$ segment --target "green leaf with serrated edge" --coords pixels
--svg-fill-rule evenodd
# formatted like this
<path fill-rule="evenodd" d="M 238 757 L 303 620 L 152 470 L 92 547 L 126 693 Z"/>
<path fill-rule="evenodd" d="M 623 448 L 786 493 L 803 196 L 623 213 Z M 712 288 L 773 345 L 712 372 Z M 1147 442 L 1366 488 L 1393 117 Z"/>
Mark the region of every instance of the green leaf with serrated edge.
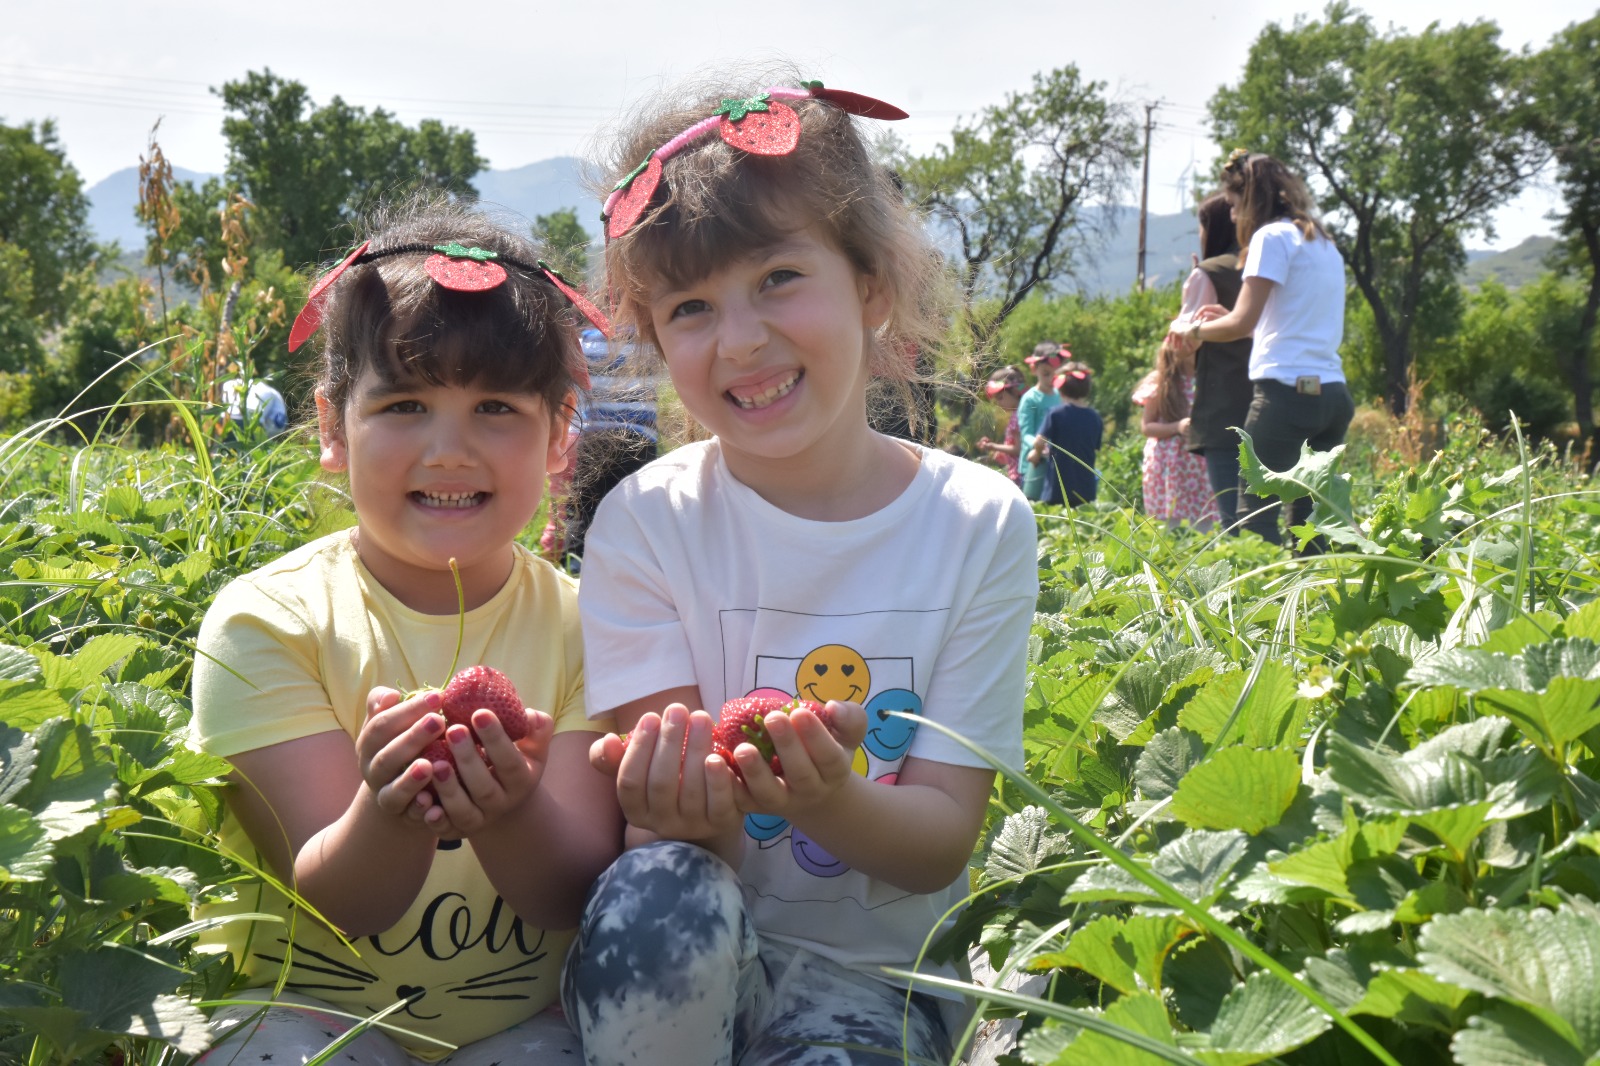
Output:
<path fill-rule="evenodd" d="M 61 717 L 70 713 L 70 706 L 59 692 L 30 683 L 0 682 L 0 721 L 24 730 L 33 730 L 49 719 Z"/>
<path fill-rule="evenodd" d="M 1075 932 L 1064 949 L 1036 956 L 1030 960 L 1028 968 L 1033 970 L 1070 967 L 1080 969 L 1125 994 L 1161 988 L 1161 968 L 1167 955 L 1180 940 L 1192 931 L 1183 919 L 1173 916 L 1153 916 L 1135 915 L 1125 919 L 1108 915 L 1093 920 Z"/>
<path fill-rule="evenodd" d="M 1541 692 L 1493 690 L 1480 690 L 1477 695 L 1478 700 L 1511 717 L 1532 741 L 1548 751 L 1559 750 L 1600 725 L 1600 680 L 1557 677 Z"/>
<path fill-rule="evenodd" d="M 1489 789 L 1476 762 L 1453 751 L 1433 751 L 1421 746 L 1399 757 L 1390 757 L 1362 747 L 1339 733 L 1329 737 L 1326 759 L 1328 777 L 1350 797 L 1373 811 L 1409 814 L 1486 801 Z"/>
<path fill-rule="evenodd" d="M 1057 1066 L 1154 1066 L 1170 1059 L 1137 1048 L 1111 1034 L 1092 1031 L 1082 1031 L 1069 1042 L 1062 1041 L 1059 1031 L 1048 1037 L 1024 1042 L 1024 1061 Z M 1142 992 L 1121 997 L 1099 1014 L 1105 1022 L 1172 1048 L 1177 1047 L 1165 1007 L 1158 994 Z"/>
<path fill-rule="evenodd" d="M 1350 477 L 1338 469 L 1344 449 L 1343 444 L 1323 453 L 1302 444 L 1300 459 L 1289 470 L 1278 472 L 1267 469 L 1258 459 L 1248 434 L 1241 431 L 1240 474 L 1256 494 L 1278 496 L 1286 502 L 1310 496 L 1314 503 L 1307 523 L 1341 544 L 1347 544 L 1367 554 L 1383 554 L 1384 547 L 1364 536 L 1352 510 Z"/>
<path fill-rule="evenodd" d="M 0 804 L 6 803 L 25 786 L 31 777 L 36 761 L 36 752 L 32 737 L 18 729 L 0 726 Z"/>
<path fill-rule="evenodd" d="M 145 640 L 132 634 L 120 633 L 96 637 L 72 654 L 71 658 L 74 669 L 83 679 L 83 685 L 104 680 L 102 676 L 112 666 L 128 657 L 145 645 Z"/>
<path fill-rule="evenodd" d="M 26 650 L 8 645 L 0 645 L 0 681 L 27 682 L 35 682 L 42 679 L 42 672 L 37 658 Z"/>
<path fill-rule="evenodd" d="M 1475 909 L 1436 917 L 1421 930 L 1419 960 L 1422 969 L 1441 980 L 1515 1004 L 1529 1011 L 1587 1055 L 1600 1051 L 1600 998 L 1595 995 L 1593 980 L 1600 967 L 1600 927 L 1572 908 L 1565 906 L 1553 912 L 1542 908 L 1484 911 Z"/>
<path fill-rule="evenodd" d="M 1305 712 L 1297 694 L 1297 682 L 1291 668 L 1269 660 L 1263 666 L 1227 736 L 1219 735 L 1233 713 L 1248 678 L 1247 671 L 1233 671 L 1214 678 L 1200 689 L 1179 712 L 1178 725 L 1201 736 L 1207 743 L 1218 746 L 1240 742 L 1251 748 L 1294 747 Z"/>
<path fill-rule="evenodd" d="M 1209 829 L 1240 829 L 1253 835 L 1277 823 L 1294 800 L 1300 784 L 1300 761 L 1292 751 L 1235 747 L 1220 749 L 1185 776 L 1172 798 L 1171 812 L 1191 827 Z"/>
<path fill-rule="evenodd" d="M 1464 862 L 1471 844 L 1488 825 L 1487 818 L 1493 806 L 1488 801 L 1415 813 L 1409 816 L 1413 824 L 1426 830 L 1435 836 L 1449 853 L 1449 860 L 1459 863 Z"/>
<path fill-rule="evenodd" d="M 1465 1028 L 1457 1032 L 1451 1042 L 1451 1049 L 1457 1066 L 1586 1066 L 1594 1061 L 1559 1034 L 1530 1014 L 1500 1003 L 1469 1019 Z"/>
<path fill-rule="evenodd" d="M 1420 969 L 1384 969 L 1374 975 L 1361 1000 L 1349 1009 L 1349 1013 L 1391 1018 L 1403 1024 L 1424 1026 L 1448 1032 L 1459 1028 L 1463 1021 L 1461 1009 L 1471 993 L 1456 986 L 1440 981 Z"/>
<path fill-rule="evenodd" d="M 0 806 L 0 881 L 41 881 L 48 875 L 51 863 L 53 841 L 46 828 L 29 813 L 10 806 Z"/>
<path fill-rule="evenodd" d="M 1134 771 L 1134 781 L 1146 799 L 1156 800 L 1163 799 L 1173 794 L 1185 774 L 1199 762 L 1206 749 L 1205 741 L 1196 734 L 1177 726 L 1156 734 L 1144 747 Z"/>
<path fill-rule="evenodd" d="M 985 868 L 985 877 L 991 881 L 1021 877 L 1060 860 L 1072 852 L 1069 838 L 1053 827 L 1046 812 L 1040 807 L 1028 807 L 1006 817 L 989 848 Z"/>
<path fill-rule="evenodd" d="M 1244 1066 L 1277 1056 L 1307 1044 L 1329 1028 L 1331 1021 L 1328 1016 L 1311 1005 L 1294 990 L 1267 973 L 1255 972 L 1227 995 L 1209 1034 L 1209 1048 L 1194 1052 L 1198 1060 L 1218 1066 Z"/>
<path fill-rule="evenodd" d="M 1191 830 L 1160 849 L 1150 864 L 1150 871 L 1168 882 L 1176 891 L 1204 906 L 1209 906 L 1230 883 L 1249 850 L 1249 838 L 1240 831 L 1214 832 Z M 1104 866 L 1092 869 L 1078 880 L 1063 897 L 1064 902 L 1111 900 L 1158 902 L 1161 896 L 1120 867 Z"/>

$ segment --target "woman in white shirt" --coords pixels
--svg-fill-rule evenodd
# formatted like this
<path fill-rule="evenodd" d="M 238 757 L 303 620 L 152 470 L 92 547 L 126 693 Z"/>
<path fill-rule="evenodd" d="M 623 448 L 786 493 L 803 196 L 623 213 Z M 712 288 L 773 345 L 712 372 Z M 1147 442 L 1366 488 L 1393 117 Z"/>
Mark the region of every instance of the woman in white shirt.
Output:
<path fill-rule="evenodd" d="M 1235 150 L 1222 174 L 1223 193 L 1234 210 L 1239 246 L 1244 249 L 1242 290 L 1232 311 L 1216 304 L 1202 309 L 1183 335 L 1190 346 L 1253 337 L 1248 369 L 1254 394 L 1244 427 L 1262 464 L 1273 471 L 1289 470 L 1298 460 L 1304 445 L 1321 452 L 1342 444 L 1354 410 L 1339 356 L 1344 317 L 1345 281 L 1343 258 L 1315 216 L 1311 198 L 1302 180 L 1271 156 Z M 1244 526 L 1274 543 L 1281 543 L 1278 499 L 1256 497 L 1241 487 L 1239 512 Z M 1305 523 L 1312 501 L 1301 498 L 1288 506 L 1290 527 Z"/>

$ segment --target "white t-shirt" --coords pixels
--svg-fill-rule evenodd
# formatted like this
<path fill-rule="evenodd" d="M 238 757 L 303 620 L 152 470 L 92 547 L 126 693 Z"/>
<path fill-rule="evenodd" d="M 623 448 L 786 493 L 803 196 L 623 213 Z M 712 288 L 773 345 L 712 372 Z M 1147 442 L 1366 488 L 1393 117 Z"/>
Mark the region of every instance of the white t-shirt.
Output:
<path fill-rule="evenodd" d="M 1331 240 L 1320 236 L 1308 241 L 1295 224 L 1280 218 L 1252 234 L 1243 278 L 1260 277 L 1275 282 L 1254 331 L 1248 374 L 1252 380 L 1273 379 L 1292 385 L 1299 376 L 1316 375 L 1324 382 L 1345 381 L 1338 349 L 1342 339 L 1345 298 L 1344 261 Z"/>
<path fill-rule="evenodd" d="M 590 715 L 605 715 L 625 703 L 675 686 L 696 685 L 712 714 L 727 700 L 759 691 L 858 701 L 868 708 L 869 735 L 856 756 L 856 772 L 891 787 L 906 756 L 964 766 L 988 765 L 937 731 L 880 713 L 889 709 L 917 711 L 1020 767 L 1027 645 L 1037 594 L 1036 527 L 1030 505 L 1005 475 L 935 450 L 920 450 L 920 467 L 910 486 L 888 506 L 862 519 L 840 522 L 808 521 L 778 509 L 731 476 L 715 440 L 678 448 L 627 479 L 603 501 L 589 533 L 580 593 Z M 930 931 L 968 891 L 965 873 L 945 891 L 920 896 L 851 870 L 780 818 L 748 816 L 741 878 L 760 933 L 801 946 L 876 977 L 879 965 L 911 966 Z"/>

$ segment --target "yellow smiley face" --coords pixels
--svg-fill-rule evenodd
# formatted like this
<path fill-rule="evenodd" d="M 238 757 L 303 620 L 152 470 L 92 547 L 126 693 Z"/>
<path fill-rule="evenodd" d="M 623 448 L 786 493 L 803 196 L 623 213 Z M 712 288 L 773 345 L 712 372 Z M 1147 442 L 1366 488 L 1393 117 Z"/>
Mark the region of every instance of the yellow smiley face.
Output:
<path fill-rule="evenodd" d="M 843 645 L 832 644 L 816 648 L 803 659 L 797 672 L 797 691 L 805 698 L 824 704 L 830 700 L 861 702 L 865 700 L 870 689 L 870 671 L 864 658 L 853 649 Z"/>

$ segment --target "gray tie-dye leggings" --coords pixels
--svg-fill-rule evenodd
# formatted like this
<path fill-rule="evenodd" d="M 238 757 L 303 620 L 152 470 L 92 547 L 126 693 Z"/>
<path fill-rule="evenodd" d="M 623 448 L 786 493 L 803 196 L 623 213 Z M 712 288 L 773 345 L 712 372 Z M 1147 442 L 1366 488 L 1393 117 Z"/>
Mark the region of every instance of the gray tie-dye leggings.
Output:
<path fill-rule="evenodd" d="M 579 1031 L 588 1065 L 638 1063 L 707 1066 L 831 1066 L 835 1064 L 944 1063 L 951 1059 L 950 1039 L 936 998 L 913 993 L 908 1011 L 906 991 L 845 968 L 811 952 L 761 937 L 747 913 L 738 876 L 726 864 L 696 845 L 665 841 L 627 852 L 595 884 L 563 972 L 562 995 L 569 1022 Z"/>

